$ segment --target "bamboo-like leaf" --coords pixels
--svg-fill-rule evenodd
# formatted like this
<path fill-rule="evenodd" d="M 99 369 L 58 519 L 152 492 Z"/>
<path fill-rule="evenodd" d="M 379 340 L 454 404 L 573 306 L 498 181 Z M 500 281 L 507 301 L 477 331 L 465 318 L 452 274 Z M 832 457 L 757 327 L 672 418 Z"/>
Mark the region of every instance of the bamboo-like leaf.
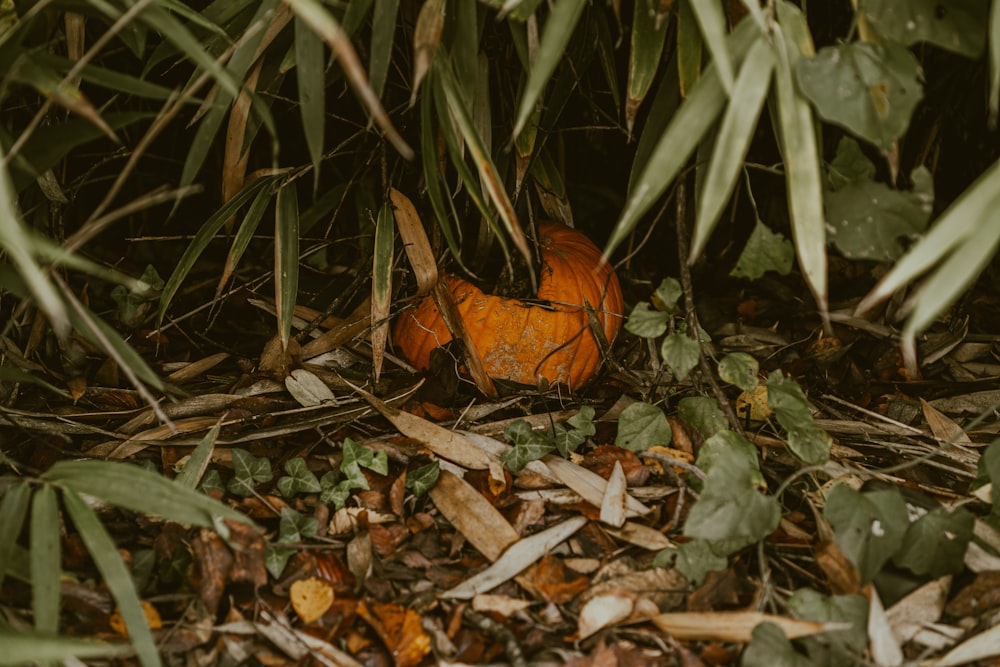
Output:
<path fill-rule="evenodd" d="M 546 22 L 535 58 L 531 64 L 528 78 L 517 106 L 518 110 L 512 136 L 517 137 L 523 130 L 545 86 L 565 52 L 571 36 L 587 3 L 583 0 L 563 0 L 553 4 L 551 12 Z"/>
<path fill-rule="evenodd" d="M 104 582 L 114 598 L 129 634 L 129 638 L 141 663 L 146 667 L 161 665 L 156 646 L 131 575 L 112 539 L 94 512 L 75 491 L 64 491 L 63 498 L 67 512 L 76 526 L 81 539 L 93 558 L 96 566 L 103 576 Z"/>
<path fill-rule="evenodd" d="M 434 113 L 435 98 L 442 94 L 436 84 L 426 89 L 421 101 L 421 158 L 424 183 L 429 201 L 438 225 L 452 255 L 457 259 L 461 256 L 460 246 L 451 221 L 457 218 L 451 198 L 446 196 L 436 145 L 433 119 Z M 432 80 L 436 78 L 432 72 Z"/>
<path fill-rule="evenodd" d="M 130 464 L 95 460 L 64 460 L 57 463 L 42 475 L 42 479 L 78 493 L 90 495 L 125 509 L 164 518 L 181 524 L 212 528 L 217 517 L 250 524 L 250 519 L 238 511 L 197 491 L 181 486 L 157 473 L 146 470 Z"/>
<path fill-rule="evenodd" d="M 349 0 L 341 22 L 343 29 L 349 36 L 353 36 L 357 30 L 362 24 L 370 9 L 372 8 L 374 0 Z"/>
<path fill-rule="evenodd" d="M 989 167 L 940 217 L 928 233 L 903 256 L 864 299 L 857 305 L 856 314 L 864 313 L 940 262 L 979 230 L 997 204 L 997 194 L 1000 190 L 1000 160 Z"/>
<path fill-rule="evenodd" d="M 187 461 L 177 475 L 173 482 L 180 486 L 194 490 L 206 471 L 220 431 L 222 417 L 219 422 L 211 429 L 206 434 L 192 452 Z"/>
<path fill-rule="evenodd" d="M 167 100 L 173 93 L 170 88 L 133 76 L 125 72 L 110 69 L 92 64 L 88 64 L 81 70 L 81 76 L 85 81 L 112 91 L 124 93 L 130 96 L 161 100 Z M 61 74 L 66 74 L 75 63 L 69 59 L 50 53 L 36 52 L 32 55 L 36 62 L 44 66 L 57 70 Z"/>
<path fill-rule="evenodd" d="M 444 0 L 425 0 L 419 13 L 413 36 L 414 60 L 414 65 L 412 89 L 410 101 L 411 106 L 415 103 L 417 92 L 432 63 L 440 42 L 444 26 L 445 5 Z"/>
<path fill-rule="evenodd" d="M 713 124 L 727 101 L 727 95 L 721 83 L 714 63 L 710 63 L 687 99 L 678 108 L 667 127 L 657 141 L 639 175 L 632 183 L 629 198 L 606 246 L 603 257 L 606 262 L 613 251 L 631 232 L 640 219 L 666 189 L 684 166 L 697 145 Z M 729 37 L 730 43 L 728 50 L 735 59 L 742 59 L 748 48 L 760 35 L 753 23 L 746 21 L 739 24 Z"/>
<path fill-rule="evenodd" d="M 728 108 L 723 118 L 716 140 L 707 174 L 699 198 L 699 203 L 689 260 L 694 261 L 702 252 L 731 194 L 743 166 L 745 157 L 756 128 L 760 113 L 769 87 L 774 66 L 774 59 L 770 44 L 761 36 L 749 49 L 733 88 Z"/>
<path fill-rule="evenodd" d="M 320 171 L 320 163 L 322 158 L 325 138 L 325 105 L 324 54 L 322 40 L 300 19 L 296 18 L 294 25 L 294 40 L 296 71 L 300 110 L 306 142 L 313 168 L 314 181 L 313 190 L 318 190 Z"/>
<path fill-rule="evenodd" d="M 691 9 L 704 37 L 704 41 L 713 59 L 722 87 L 730 95 L 734 84 L 733 62 L 735 54 L 730 54 L 726 36 L 726 22 L 721 3 L 712 1 L 696 0 L 690 0 Z"/>
<path fill-rule="evenodd" d="M 21 481 L 7 490 L 0 504 L 0 585 L 10 569 L 8 565 L 12 563 L 14 553 L 26 517 L 31 496 L 31 488 L 26 481 Z"/>
<path fill-rule="evenodd" d="M 602 12 L 594 16 L 592 23 L 597 32 L 597 53 L 605 79 L 605 87 L 611 94 L 617 116 L 621 109 L 621 103 L 618 80 L 615 43 L 609 24 L 607 12 Z"/>
<path fill-rule="evenodd" d="M 31 240 L 20 218 L 17 203 L 17 196 L 3 160 L 2 148 L 0 148 L 0 246 L 35 298 L 37 305 L 47 316 L 52 327 L 61 338 L 69 332 L 69 315 L 53 284 L 35 261 Z"/>
<path fill-rule="evenodd" d="M 827 317 L 827 266 L 825 221 L 819 152 L 811 107 L 806 99 L 799 94 L 793 83 L 794 62 L 811 48 L 804 16 L 798 8 L 783 0 L 777 6 L 778 24 L 774 27 L 773 36 L 777 59 L 775 77 L 778 127 L 786 176 L 787 194 L 797 258 L 805 279 L 813 294 L 824 321 Z"/>
<path fill-rule="evenodd" d="M 989 65 L 990 79 L 989 102 L 989 119 L 991 126 L 996 127 L 998 115 L 1000 112 L 1000 0 L 993 0 L 991 4 L 989 22 Z"/>
<path fill-rule="evenodd" d="M 355 93 L 388 140 L 405 159 L 413 159 L 415 155 L 412 149 L 393 126 L 381 103 L 369 84 L 367 76 L 356 52 L 347 34 L 333 17 L 318 0 L 284 0 L 300 18 L 324 39 L 339 59 L 345 74 Z"/>
<path fill-rule="evenodd" d="M 90 639 L 80 639 L 28 632 L 4 628 L 0 630 L 0 646 L 3 646 L 3 653 L 0 657 L 0 664 L 14 665 L 33 664 L 49 664 L 57 662 L 70 665 L 69 659 L 74 657 L 78 660 L 106 658 L 126 658 L 133 653 L 133 649 L 125 644 L 112 644 Z"/>
<path fill-rule="evenodd" d="M 235 270 L 252 239 L 272 199 L 272 194 L 269 189 L 259 189 L 233 239 L 232 244 L 226 258 L 216 289 L 216 297 L 219 296 Z"/>
<path fill-rule="evenodd" d="M 704 42 L 690 5 L 691 0 L 679 0 L 678 5 L 677 38 L 676 50 L 681 96 L 685 98 L 700 78 Z"/>
<path fill-rule="evenodd" d="M 430 292 L 438 281 L 438 272 L 436 262 L 425 231 L 415 208 L 410 199 L 398 190 L 391 188 L 390 193 L 394 219 L 417 283 L 417 295 L 422 296 Z"/>
<path fill-rule="evenodd" d="M 376 95 L 381 98 L 391 62 L 395 31 L 398 23 L 397 19 L 399 0 L 375 0 L 372 21 L 371 52 L 369 68 L 369 76 L 372 88 Z"/>
<path fill-rule="evenodd" d="M 488 87 L 482 81 L 480 70 L 480 59 L 485 58 L 485 54 L 480 53 L 478 15 L 479 2 L 455 2 L 451 7 L 454 20 L 454 27 L 449 46 L 448 58 L 453 67 L 460 89 L 470 96 L 483 87 Z M 478 100 L 474 97 L 469 97 L 470 101 L 474 106 Z"/>
<path fill-rule="evenodd" d="M 34 627 L 37 632 L 56 634 L 59 628 L 61 565 L 60 532 L 60 520 L 55 489 L 50 485 L 42 485 L 34 494 L 32 501 L 30 525 L 30 564 L 32 583 L 32 609 L 34 617 Z"/>
<path fill-rule="evenodd" d="M 669 23 L 662 12 L 659 0 L 636 0 L 634 8 L 625 114 L 627 131 L 631 134 L 638 109 L 648 92 L 663 56 L 663 47 Z"/>
<path fill-rule="evenodd" d="M 947 258 L 924 282 L 914 297 L 914 308 L 908 317 L 901 336 L 904 360 L 911 377 L 916 377 L 917 365 L 915 346 L 916 336 L 925 330 L 972 284 L 995 255 L 1000 241 L 1000 189 L 995 178 L 990 190 L 982 195 L 991 199 L 990 205 L 984 208 L 982 217 L 977 218 L 978 223 L 970 235 L 964 238 Z"/>
<path fill-rule="evenodd" d="M 468 110 L 464 104 L 450 72 L 443 68 L 437 68 L 452 116 L 455 120 L 478 170 L 481 181 L 485 186 L 505 225 L 506 231 L 526 261 L 528 266 L 533 266 L 533 259 L 524 234 L 512 204 L 508 197 L 496 167 L 490 155 L 486 151 L 481 138 L 476 131 Z M 535 276 L 531 275 L 533 289 Z"/>
<path fill-rule="evenodd" d="M 393 220 L 393 205 L 387 201 L 380 209 L 376 224 L 372 274 L 372 294 L 371 317 L 372 327 L 371 338 L 373 371 L 375 382 L 379 379 L 384 358 L 385 347 L 388 339 L 391 301 L 395 227 Z"/>
<path fill-rule="evenodd" d="M 247 132 L 253 95 L 263 66 L 263 60 L 259 60 L 246 77 L 244 88 L 233 104 L 229 115 L 222 169 L 222 197 L 224 201 L 236 194 L 243 186 L 250 154 L 249 146 L 256 131 Z M 231 233 L 234 220 L 232 217 L 226 224 L 226 233 Z"/>
<path fill-rule="evenodd" d="M 198 258 L 231 216 L 233 215 L 262 189 L 271 185 L 276 177 L 264 177 L 255 180 L 248 184 L 238 193 L 215 212 L 200 228 L 178 262 L 173 272 L 167 281 L 161 295 L 156 325 L 162 324 L 167 308 L 182 283 L 194 266 Z"/>
<path fill-rule="evenodd" d="M 277 195 L 275 230 L 275 305 L 278 321 L 278 330 L 284 349 L 288 346 L 298 289 L 299 251 L 299 229 L 297 192 L 294 180 L 283 185 Z"/>

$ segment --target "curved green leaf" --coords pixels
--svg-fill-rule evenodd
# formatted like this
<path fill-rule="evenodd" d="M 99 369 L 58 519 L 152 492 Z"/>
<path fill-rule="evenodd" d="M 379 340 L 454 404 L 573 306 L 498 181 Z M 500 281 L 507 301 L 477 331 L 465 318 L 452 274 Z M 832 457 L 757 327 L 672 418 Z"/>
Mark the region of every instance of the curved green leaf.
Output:
<path fill-rule="evenodd" d="M 734 85 L 733 59 L 740 59 L 734 54 L 730 54 L 727 43 L 726 22 L 721 3 L 712 1 L 698 0 L 689 0 L 691 9 L 704 37 L 704 42 L 712 56 L 722 86 L 727 94 L 731 93 Z"/>
<path fill-rule="evenodd" d="M 296 79 L 298 88 L 299 105 L 307 147 L 313 167 L 314 190 L 318 189 L 321 161 L 324 147 L 325 121 L 325 108 L 324 51 L 322 41 L 300 18 L 294 20 L 294 40 Z"/>
<path fill-rule="evenodd" d="M 660 11 L 661 3 L 649 0 L 637 0 L 634 4 L 626 104 L 626 129 L 631 133 L 637 111 L 649 91 L 660 63 L 663 58 L 663 48 L 669 22 L 666 13 Z"/>
<path fill-rule="evenodd" d="M 283 346 L 287 348 L 290 336 L 291 328 L 298 291 L 299 255 L 299 220 L 296 182 L 292 180 L 281 187 L 277 195 L 275 228 L 275 305 L 278 321 L 278 330 Z"/>
<path fill-rule="evenodd" d="M 689 261 L 693 261 L 700 255 L 730 196 L 741 170 L 770 84 L 774 61 L 771 47 L 761 36 L 749 49 L 731 93 L 729 106 L 722 120 L 700 196 Z"/>
<path fill-rule="evenodd" d="M 531 64 L 528 78 L 517 106 L 518 110 L 512 136 L 517 137 L 523 130 L 534 109 L 542 91 L 565 52 L 570 39 L 586 4 L 585 0 L 563 0 L 553 4 L 551 12 L 545 23 L 535 60 Z"/>

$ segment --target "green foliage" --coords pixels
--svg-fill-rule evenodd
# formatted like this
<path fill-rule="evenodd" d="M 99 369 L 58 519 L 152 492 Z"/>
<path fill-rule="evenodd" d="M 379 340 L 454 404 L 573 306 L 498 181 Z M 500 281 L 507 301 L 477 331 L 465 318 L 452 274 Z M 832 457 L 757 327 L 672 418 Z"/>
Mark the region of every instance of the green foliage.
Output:
<path fill-rule="evenodd" d="M 314 517 L 304 516 L 298 512 L 288 507 L 283 507 L 280 514 L 278 538 L 276 542 L 268 544 L 265 551 L 265 566 L 269 573 L 276 579 L 280 577 L 284 570 L 290 557 L 296 553 L 297 549 L 289 545 L 296 545 L 317 535 L 318 523 Z"/>
<path fill-rule="evenodd" d="M 562 457 L 567 457 L 597 431 L 592 422 L 595 412 L 592 406 L 582 406 L 580 411 L 566 422 L 569 427 L 559 424 L 553 424 L 549 430 L 535 430 L 524 420 L 516 420 L 505 430 L 504 438 L 514 446 L 502 454 L 501 459 L 512 472 L 518 472 L 528 463 L 557 451 Z"/>
<path fill-rule="evenodd" d="M 440 466 L 439 462 L 435 461 L 408 472 L 405 485 L 417 498 L 421 497 L 434 487 L 440 475 Z"/>
<path fill-rule="evenodd" d="M 660 408 L 643 402 L 638 401 L 626 407 L 619 416 L 618 425 L 618 431 L 615 442 L 616 446 L 635 451 L 642 451 L 654 446 L 665 446 L 670 444 L 672 437 L 671 427 Z"/>
<path fill-rule="evenodd" d="M 768 404 L 773 411 L 777 420 L 787 433 L 789 449 L 799 458 L 809 464 L 817 464 L 828 460 L 832 438 L 816 424 L 809 409 L 805 396 L 798 384 L 790 378 L 785 378 L 780 371 L 773 371 L 767 380 Z"/>
<path fill-rule="evenodd" d="M 227 490 L 234 495 L 242 497 L 250 496 L 258 484 L 270 482 L 274 478 L 270 462 L 266 457 L 256 457 L 246 450 L 239 448 L 233 448 L 232 453 L 234 476 L 227 485 Z"/>
<path fill-rule="evenodd" d="M 752 392 L 758 385 L 759 362 L 749 354 L 739 352 L 727 354 L 719 363 L 718 368 L 719 375 L 722 380 L 736 386 L 745 391 Z"/>
<path fill-rule="evenodd" d="M 897 490 L 862 492 L 856 491 L 845 485 L 837 485 L 828 495 L 823 513 L 834 529 L 836 542 L 839 548 L 857 566 L 863 584 L 869 582 L 900 548 L 909 523 L 905 504 Z"/>
<path fill-rule="evenodd" d="M 678 417 L 685 422 L 693 426 L 706 438 L 710 438 L 721 431 L 726 430 L 729 426 L 726 416 L 722 411 L 716 399 L 705 396 L 690 396 L 680 400 L 677 405 Z"/>
<path fill-rule="evenodd" d="M 284 497 L 290 498 L 300 493 L 319 493 L 322 489 L 319 479 L 309 468 L 304 458 L 300 457 L 295 457 L 285 462 L 283 467 L 287 475 L 279 478 L 275 484 Z"/>

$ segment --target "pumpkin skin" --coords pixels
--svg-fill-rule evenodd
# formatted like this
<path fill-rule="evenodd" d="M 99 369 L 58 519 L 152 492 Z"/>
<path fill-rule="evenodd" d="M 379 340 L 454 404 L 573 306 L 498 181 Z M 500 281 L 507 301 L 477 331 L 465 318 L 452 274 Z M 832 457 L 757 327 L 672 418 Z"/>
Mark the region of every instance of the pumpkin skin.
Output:
<path fill-rule="evenodd" d="M 602 360 L 600 349 L 592 332 L 585 304 L 593 309 L 608 341 L 613 342 L 623 323 L 623 300 L 618 279 L 609 264 L 600 265 L 601 250 L 582 233 L 559 223 L 541 222 L 538 228 L 541 252 L 538 299 L 530 302 L 487 294 L 461 277 L 451 274 L 443 276 L 488 374 L 494 378 L 532 386 L 562 384 L 572 389 L 583 385 L 597 370 Z M 432 297 L 427 295 L 415 307 L 402 312 L 394 326 L 394 341 L 399 352 L 414 366 L 424 371 L 429 368 L 431 350 L 449 342 L 452 337 Z"/>

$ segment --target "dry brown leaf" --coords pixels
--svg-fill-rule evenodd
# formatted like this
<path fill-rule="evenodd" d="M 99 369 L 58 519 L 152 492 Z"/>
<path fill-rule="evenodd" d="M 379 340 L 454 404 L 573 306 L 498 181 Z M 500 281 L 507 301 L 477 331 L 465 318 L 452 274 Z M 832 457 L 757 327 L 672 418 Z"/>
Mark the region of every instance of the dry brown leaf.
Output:
<path fill-rule="evenodd" d="M 337 405 L 336 397 L 328 386 L 313 373 L 307 370 L 299 368 L 292 371 L 285 379 L 285 386 L 291 396 L 303 407 L 313 407 L 327 403 Z"/>
<path fill-rule="evenodd" d="M 332 587 L 324 581 L 314 577 L 296 581 L 292 584 L 289 591 L 291 603 L 293 608 L 303 622 L 308 625 L 321 618 L 334 602 L 334 592 Z"/>
<path fill-rule="evenodd" d="M 651 551 L 658 551 L 668 548 L 676 548 L 676 545 L 656 529 L 634 521 L 629 521 L 619 528 L 605 528 L 608 533 L 618 539 Z"/>
<path fill-rule="evenodd" d="M 393 657 L 396 667 L 416 667 L 431 650 L 431 638 L 423 629 L 420 615 L 415 611 L 396 604 L 389 604 L 363 600 L 358 607 L 358 614 L 371 625 Z"/>
<path fill-rule="evenodd" d="M 924 417 L 932 433 L 941 443 L 945 443 L 963 446 L 970 446 L 974 443 L 957 423 L 933 407 L 921 397 L 920 401 Z"/>
<path fill-rule="evenodd" d="M 457 476 L 442 470 L 436 484 L 429 492 L 430 498 L 441 513 L 468 542 L 488 559 L 493 562 L 509 547 L 519 540 L 519 535 L 500 512 L 485 498 L 469 484 Z"/>
<path fill-rule="evenodd" d="M 897 602 L 886 612 L 889 623 L 897 640 L 902 644 L 910 640 L 925 626 L 936 622 L 940 619 L 946 603 L 952 579 L 949 575 L 932 581 L 918 588 Z"/>
<path fill-rule="evenodd" d="M 403 434 L 421 443 L 438 456 L 470 469 L 488 469 L 492 458 L 462 435 L 409 413 L 390 406 L 365 390 L 352 385 L 375 409 L 385 417 Z"/>
<path fill-rule="evenodd" d="M 616 461 L 606 487 L 604 496 L 600 506 L 600 521 L 616 528 L 620 528 L 626 523 L 626 511 L 627 485 L 625 475 L 620 461 Z"/>
<path fill-rule="evenodd" d="M 600 630 L 617 624 L 629 619 L 632 615 L 639 597 L 629 592 L 619 591 L 593 597 L 581 608 L 578 620 L 578 633 L 580 640 L 585 639 Z"/>
<path fill-rule="evenodd" d="M 496 595 L 482 594 L 475 597 L 472 602 L 473 611 L 493 613 L 506 617 L 529 608 L 533 603 L 531 600 L 519 599 L 503 595 Z"/>
<path fill-rule="evenodd" d="M 154 630 L 162 628 L 163 626 L 162 620 L 156 608 L 148 601 L 142 599 L 141 604 L 147 622 L 150 628 Z M 123 637 L 128 637 L 129 635 L 119 609 L 117 607 L 109 619 L 109 626 L 114 632 Z"/>
<path fill-rule="evenodd" d="M 560 457 L 550 454 L 543 458 L 542 462 L 547 466 L 551 474 L 590 503 L 596 507 L 601 507 L 607 486 L 607 481 L 599 475 Z M 626 515 L 630 518 L 645 515 L 651 510 L 630 495 L 626 495 Z"/>
<path fill-rule="evenodd" d="M 167 375 L 165 379 L 169 382 L 177 384 L 182 384 L 186 382 L 200 377 L 209 370 L 230 357 L 229 353 L 218 353 L 189 363 Z"/>
<path fill-rule="evenodd" d="M 892 632 L 892 628 L 880 598 L 874 587 L 868 587 L 869 611 L 868 622 L 869 650 L 875 664 L 882 665 L 902 665 L 904 657 L 901 646 Z"/>
<path fill-rule="evenodd" d="M 659 629 L 670 634 L 677 640 L 715 640 L 742 643 L 749 643 L 754 628 L 761 623 L 766 622 L 778 625 L 789 639 L 813 635 L 823 632 L 842 628 L 840 624 L 832 624 L 788 618 L 760 612 L 738 611 L 734 612 L 676 612 L 660 614 L 650 619 Z"/>

